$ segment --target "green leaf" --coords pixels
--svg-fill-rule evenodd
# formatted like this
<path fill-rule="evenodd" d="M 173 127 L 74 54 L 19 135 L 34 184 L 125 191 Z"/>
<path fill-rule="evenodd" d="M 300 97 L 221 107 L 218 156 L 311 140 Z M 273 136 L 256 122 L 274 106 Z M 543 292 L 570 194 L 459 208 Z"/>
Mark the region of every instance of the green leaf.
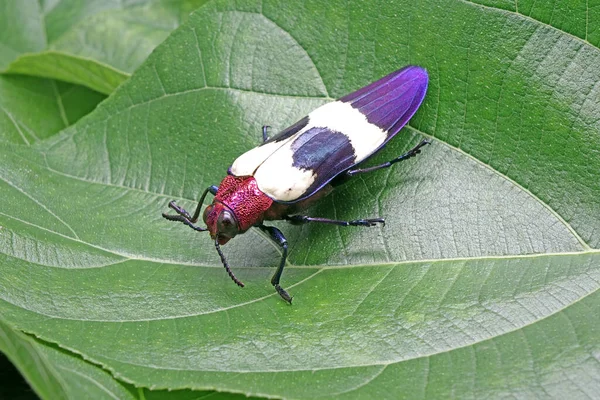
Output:
<path fill-rule="evenodd" d="M 24 0 L 17 2 L 4 2 L 0 7 L 0 35 L 0 69 L 10 73 L 17 73 L 57 79 L 86 86 L 102 93 L 109 94 L 133 72 L 146 58 L 154 48 L 196 8 L 204 4 L 207 0 L 187 0 L 183 1 L 161 0 L 123 1 L 109 0 L 59 0 L 39 2 L 35 0 Z"/>
<path fill-rule="evenodd" d="M 470 0 L 477 3 L 494 8 L 509 10 L 521 15 L 532 18 L 542 23 L 578 37 L 588 42 L 597 48 L 600 43 L 600 30 L 598 27 L 598 19 L 600 16 L 600 10 L 596 7 L 590 6 L 588 1 L 583 0 L 569 1 L 556 1 L 540 2 L 533 0 L 521 0 L 517 1 L 507 0 Z"/>
<path fill-rule="evenodd" d="M 61 130 L 73 124 L 94 109 L 98 103 L 104 99 L 104 95 L 84 87 L 53 80 L 21 76 L 0 76 L 0 141 L 4 141 L 28 145 L 35 142 L 49 137 Z"/>
<path fill-rule="evenodd" d="M 16 331 L 0 321 L 0 350 L 6 354 L 26 377 L 30 384 L 41 398 L 50 399 L 83 398 L 106 399 L 136 399 L 155 400 L 167 398 L 174 400 L 193 400 L 202 398 L 208 395 L 216 399 L 240 399 L 240 396 L 210 392 L 195 392 L 187 390 L 169 392 L 161 391 L 152 391 L 145 389 L 137 389 L 126 383 L 115 381 L 110 374 L 98 367 L 74 355 Z M 21 393 L 23 399 L 36 398 L 26 392 L 14 390 L 9 392 L 9 377 L 4 375 L 4 381 L 1 393 L 14 398 Z"/>
<path fill-rule="evenodd" d="M 204 6 L 162 44 L 124 85 L 85 119 L 55 137 L 30 147 L 10 146 L 0 149 L 0 195 L 7 206 L 0 215 L 0 319 L 105 367 L 117 379 L 152 388 L 231 391 L 248 395 L 297 398 L 384 398 L 593 397 L 600 389 L 599 373 L 600 197 L 597 179 L 600 168 L 598 80 L 600 61 L 598 48 L 566 32 L 517 13 L 460 1 L 395 1 L 383 3 L 311 2 L 284 4 L 274 1 L 212 2 Z M 386 216 L 386 228 L 293 227 L 277 222 L 290 241 L 291 254 L 281 282 L 295 297 L 292 307 L 280 300 L 268 282 L 281 253 L 254 229 L 223 247 L 234 272 L 247 286 L 242 290 L 230 282 L 208 237 L 161 218 L 171 198 L 190 210 L 206 186 L 218 183 L 236 156 L 259 143 L 263 123 L 281 130 L 312 109 L 407 64 L 423 65 L 432 77 L 425 103 L 410 125 L 372 161 L 384 162 L 402 153 L 424 135 L 435 139 L 419 156 L 392 168 L 354 179 L 308 211 L 310 215 L 346 219 Z"/>
<path fill-rule="evenodd" d="M 27 378 L 29 383 L 41 398 L 54 399 L 80 398 L 85 397 L 99 399 L 134 399 L 131 393 L 111 377 L 107 372 L 89 364 L 82 360 L 64 353 L 59 350 L 40 343 L 32 338 L 13 330 L 7 325 L 0 321 L 0 348 Z"/>

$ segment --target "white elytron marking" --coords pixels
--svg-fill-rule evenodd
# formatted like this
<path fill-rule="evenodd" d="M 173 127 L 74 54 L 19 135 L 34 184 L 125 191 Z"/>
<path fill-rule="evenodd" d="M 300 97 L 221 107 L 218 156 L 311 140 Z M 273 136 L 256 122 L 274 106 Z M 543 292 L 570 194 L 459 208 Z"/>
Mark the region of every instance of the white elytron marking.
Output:
<path fill-rule="evenodd" d="M 356 158 L 355 162 L 358 163 L 374 152 L 377 148 L 383 144 L 387 137 L 387 132 L 368 121 L 365 115 L 347 103 L 336 101 L 324 105 L 318 108 L 309 114 L 309 125 L 329 128 L 334 131 L 340 132 L 348 137 L 353 147 Z"/>
<path fill-rule="evenodd" d="M 254 175 L 259 189 L 273 199 L 283 201 L 291 201 L 297 199 L 302 196 L 314 181 L 316 177 L 313 170 L 304 170 L 293 166 L 293 151 L 291 148 L 291 142 L 288 142 L 269 157 L 257 170 Z"/>
<path fill-rule="evenodd" d="M 230 169 L 231 173 L 236 176 L 246 176 L 253 175 L 255 171 L 269 156 L 286 143 L 286 141 L 280 142 L 273 142 L 260 146 L 254 148 L 239 156 L 234 162 Z"/>
<path fill-rule="evenodd" d="M 295 139 L 304 132 L 314 127 L 325 127 L 343 134 L 347 136 L 353 148 L 355 155 L 355 163 L 360 162 L 375 151 L 387 139 L 387 132 L 368 122 L 364 115 L 347 103 L 336 101 L 324 105 L 311 112 L 308 123 L 304 128 L 284 141 L 271 143 L 257 147 L 243 154 L 235 160 L 230 170 L 233 175 L 239 176 L 254 175 L 260 190 L 275 200 L 284 201 L 293 201 L 304 195 L 307 190 L 316 179 L 315 171 L 301 169 L 293 166 L 293 151 L 291 146 Z"/>

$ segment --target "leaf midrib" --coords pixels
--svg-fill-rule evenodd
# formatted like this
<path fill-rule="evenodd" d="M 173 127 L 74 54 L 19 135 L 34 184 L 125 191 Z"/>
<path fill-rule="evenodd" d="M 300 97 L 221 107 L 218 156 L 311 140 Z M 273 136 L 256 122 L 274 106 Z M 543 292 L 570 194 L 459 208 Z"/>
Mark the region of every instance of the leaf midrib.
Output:
<path fill-rule="evenodd" d="M 593 250 L 590 246 L 564 218 L 554 209 L 550 205 L 543 201 L 533 193 L 511 178 L 495 169 L 490 165 L 459 148 L 452 145 L 431 135 L 421 131 L 410 125 L 406 125 L 406 128 L 422 136 L 433 139 L 437 142 L 441 143 L 450 149 L 463 155 L 472 161 L 483 167 L 509 183 L 541 205 L 544 208 L 557 220 L 564 226 L 579 243 L 584 251 Z M 49 172 L 69 178 L 91 184 L 96 184 L 113 187 L 125 190 L 138 192 L 149 195 L 171 199 L 176 199 L 193 202 L 197 199 L 190 199 L 175 195 L 154 192 L 124 185 L 115 184 L 111 182 L 104 182 L 87 179 L 56 170 L 49 165 L 46 153 L 43 153 L 46 165 L 36 163 L 39 167 L 44 168 Z M 107 121 L 103 119 L 102 123 Z M 31 160 L 26 161 L 31 162 Z"/>
<path fill-rule="evenodd" d="M 582 256 L 600 254 L 600 250 L 563 253 L 545 253 L 517 256 L 501 256 L 426 260 L 412 261 L 403 261 L 394 263 L 366 264 L 315 266 L 306 265 L 300 266 L 291 265 L 289 268 L 294 269 L 311 269 L 316 271 L 308 276 L 288 286 L 288 290 L 306 282 L 325 271 L 330 270 L 352 268 L 373 268 L 388 267 L 393 268 L 408 264 L 429 264 L 476 261 L 479 260 L 498 260 L 527 259 L 543 257 L 555 257 Z M 278 294 L 274 292 L 269 294 L 240 303 L 233 304 L 229 306 L 202 312 L 178 315 L 172 315 L 153 318 L 125 319 L 116 320 L 98 319 L 90 319 L 74 318 L 43 313 L 37 310 L 32 310 L 15 304 L 4 298 L 0 298 L 1 300 L 21 309 L 53 319 L 74 321 L 112 323 L 134 323 L 193 318 L 221 312 L 259 302 Z M 597 288 L 590 291 L 575 301 L 558 309 L 554 312 L 549 314 L 549 316 L 559 312 L 563 309 L 600 290 Z M 165 262 L 158 265 L 183 265 L 180 263 L 171 263 Z M 219 268 L 223 268 L 220 266 L 199 266 L 197 267 Z M 114 263 L 115 266 L 129 260 L 123 260 Z M 236 269 L 252 269 L 256 267 L 240 267 Z M 547 315 L 530 323 L 532 324 L 547 317 Z M 104 265 L 109 266 L 114 264 Z"/>
<path fill-rule="evenodd" d="M 562 224 L 580 244 L 584 253 L 593 250 L 566 220 L 555 210 L 530 191 L 514 180 L 498 171 L 486 163 L 461 149 L 409 125 L 406 125 L 408 129 L 420 135 L 434 139 L 438 142 L 459 153 L 508 182 L 519 190 L 525 193 L 544 208 Z M 176 199 L 193 202 L 196 199 L 188 199 L 175 195 L 153 192 L 138 188 L 106 182 L 92 180 L 80 177 L 56 170 L 49 165 L 46 152 L 40 151 L 45 161 L 45 165 L 38 163 L 19 155 L 18 156 L 29 163 L 34 163 L 40 167 L 45 169 L 50 173 L 90 184 L 102 185 L 164 198 L 167 199 Z M 126 110 L 161 99 L 165 97 L 179 95 L 187 93 L 209 89 L 232 90 L 238 90 L 229 88 L 217 88 L 205 87 L 161 96 L 129 107 Z M 116 255 L 133 259 L 169 263 L 169 260 L 160 260 L 135 257 L 125 254 L 121 254 L 84 241 L 79 242 Z M 39 227 L 40 228 L 72 240 L 78 239 L 66 236 L 54 231 Z M 96 121 L 85 127 L 107 122 L 112 116 L 100 121 Z M 292 96 L 304 99 L 326 99 L 323 98 L 300 96 Z M 61 139 L 65 139 L 70 136 L 64 135 Z M 274 94 L 262 93 L 264 95 L 272 95 Z M 70 135 L 71 138 L 77 131 Z M 189 265 L 182 262 L 181 265 Z M 251 91 L 244 92 L 257 93 Z M 190 263 L 190 265 L 198 265 L 196 264 Z"/>
<path fill-rule="evenodd" d="M 599 289 L 595 289 L 577 299 L 577 300 L 563 306 L 548 314 L 517 327 L 513 329 L 509 329 L 498 335 L 485 337 L 479 340 L 475 340 L 467 344 L 399 360 L 347 365 L 326 367 L 299 369 L 272 369 L 250 370 L 238 370 L 230 369 L 226 370 L 208 369 L 191 369 L 177 368 L 170 366 L 160 366 L 147 363 L 141 364 L 130 361 L 125 361 L 102 355 L 104 359 L 138 367 L 160 370 L 198 372 L 235 373 L 254 374 L 264 373 L 301 372 L 312 372 L 354 368 L 362 368 L 378 366 L 386 367 L 392 365 L 431 357 L 474 346 L 489 341 L 495 340 L 509 334 L 516 332 L 545 320 L 561 313 L 568 308 L 580 302 L 586 298 L 597 293 Z M 99 365 L 112 373 L 115 369 L 103 362 L 97 360 L 76 350 L 56 342 L 56 344 L 62 348 L 74 353 L 79 354 L 89 361 Z M 256 299 L 248 303 L 260 301 L 277 294 L 275 293 L 259 299 Z M 35 336 L 54 344 L 54 342 L 32 332 Z M 226 308 L 229 309 L 237 307 L 235 306 Z M 311 277 L 319 273 L 312 274 Z M 305 278 L 305 280 L 309 279 L 310 277 Z M 211 313 L 199 314 L 202 315 Z"/>

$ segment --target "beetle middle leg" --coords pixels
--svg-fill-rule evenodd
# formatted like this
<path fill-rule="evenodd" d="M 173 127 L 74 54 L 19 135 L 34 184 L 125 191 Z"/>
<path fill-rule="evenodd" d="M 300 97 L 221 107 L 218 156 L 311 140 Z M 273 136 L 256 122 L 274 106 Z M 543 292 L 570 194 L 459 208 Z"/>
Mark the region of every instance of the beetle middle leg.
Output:
<path fill-rule="evenodd" d="M 394 164 L 398 162 L 402 161 L 415 156 L 421 152 L 421 148 L 426 145 L 432 142 L 428 139 L 424 139 L 412 149 L 405 153 L 385 163 L 370 167 L 364 168 L 352 169 L 345 172 L 346 176 L 350 177 L 358 174 L 375 171 L 380 169 L 389 167 Z"/>
<path fill-rule="evenodd" d="M 287 291 L 280 286 L 280 280 L 285 264 L 287 258 L 288 248 L 287 240 L 281 231 L 275 227 L 262 225 L 256 226 L 263 231 L 269 234 L 270 238 L 282 248 L 282 257 L 279 266 L 276 271 L 271 280 L 271 282 L 278 294 L 287 302 L 291 304 L 292 300 L 292 296 L 289 295 Z"/>
<path fill-rule="evenodd" d="M 287 215 L 282 217 L 282 219 L 286 220 L 295 225 L 300 225 L 313 222 L 320 223 L 331 224 L 341 226 L 365 226 L 367 227 L 374 226 L 380 222 L 385 227 L 385 219 L 383 218 L 361 219 L 348 221 L 340 220 L 336 220 L 324 218 L 304 216 L 302 215 Z"/>
<path fill-rule="evenodd" d="M 175 201 L 169 202 L 168 206 L 175 211 L 177 215 L 163 213 L 162 216 L 166 219 L 173 221 L 181 222 L 193 229 L 199 231 L 205 231 L 208 229 L 194 225 L 197 221 L 201 211 L 204 200 L 208 193 L 210 193 L 215 196 L 219 188 L 213 185 L 208 187 L 203 193 L 201 197 L 192 217 L 185 209 L 184 209 L 176 205 Z"/>

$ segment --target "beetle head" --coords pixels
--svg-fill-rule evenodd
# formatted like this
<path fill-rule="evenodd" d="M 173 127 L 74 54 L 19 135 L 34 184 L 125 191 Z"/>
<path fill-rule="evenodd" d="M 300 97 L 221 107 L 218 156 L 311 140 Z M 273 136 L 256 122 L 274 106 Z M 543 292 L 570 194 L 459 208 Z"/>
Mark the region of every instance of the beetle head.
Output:
<path fill-rule="evenodd" d="M 240 232 L 239 223 L 237 218 L 234 213 L 230 208 L 219 202 L 215 201 L 204 210 L 203 218 L 206 225 L 212 238 L 218 240 L 219 245 L 223 245 Z"/>

